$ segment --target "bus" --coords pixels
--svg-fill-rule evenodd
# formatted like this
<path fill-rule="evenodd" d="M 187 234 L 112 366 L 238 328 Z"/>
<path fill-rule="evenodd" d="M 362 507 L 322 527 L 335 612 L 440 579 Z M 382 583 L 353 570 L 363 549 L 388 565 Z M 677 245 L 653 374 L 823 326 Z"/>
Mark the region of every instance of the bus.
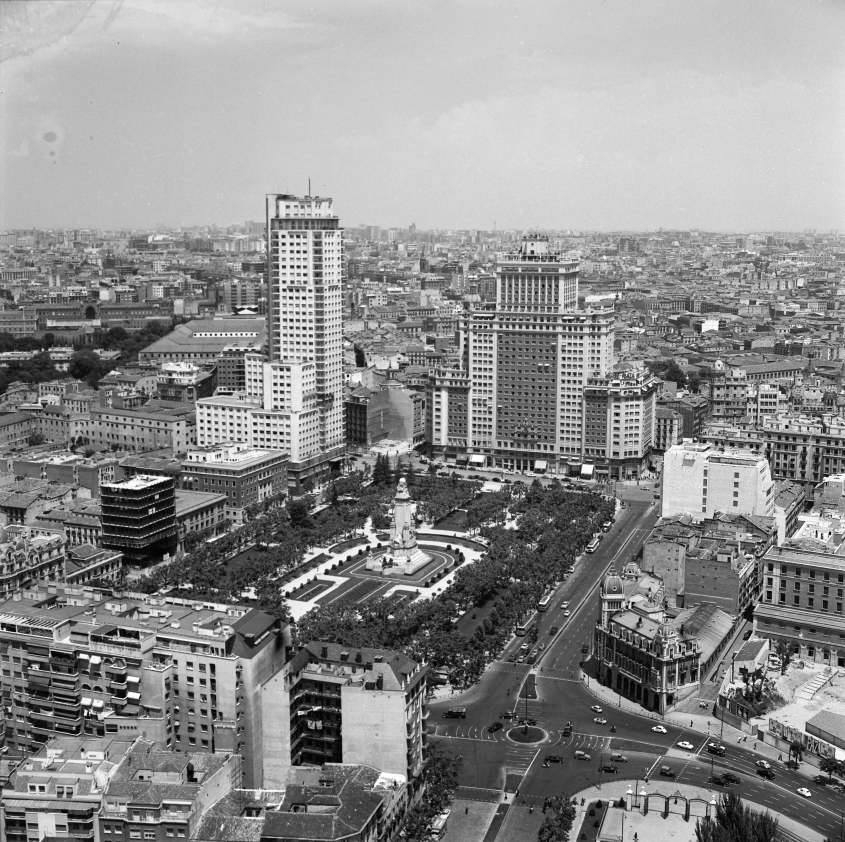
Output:
<path fill-rule="evenodd" d="M 447 824 L 451 811 L 447 809 L 436 816 L 431 822 L 429 826 L 429 840 L 438 840 L 444 838 L 447 828 Z"/>
<path fill-rule="evenodd" d="M 526 636 L 536 623 L 537 613 L 533 612 L 528 614 L 521 620 L 517 624 L 515 631 L 517 636 Z"/>
<path fill-rule="evenodd" d="M 594 537 L 588 544 L 586 548 L 586 553 L 594 553 L 598 548 L 600 544 L 600 540 L 598 537 Z"/>
<path fill-rule="evenodd" d="M 547 610 L 552 600 L 552 593 L 547 593 L 542 596 L 538 602 L 537 607 L 537 611 L 543 612 Z"/>

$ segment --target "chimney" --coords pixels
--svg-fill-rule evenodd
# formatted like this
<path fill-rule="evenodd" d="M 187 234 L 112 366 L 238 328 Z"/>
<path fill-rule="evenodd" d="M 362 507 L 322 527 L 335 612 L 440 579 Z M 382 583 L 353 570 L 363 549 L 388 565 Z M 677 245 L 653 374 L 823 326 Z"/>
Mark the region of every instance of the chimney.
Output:
<path fill-rule="evenodd" d="M 347 651 L 342 651 L 340 654 L 340 658 L 341 662 L 347 662 L 349 658 L 349 652 Z"/>
<path fill-rule="evenodd" d="M 328 647 L 324 645 L 321 648 L 321 657 L 323 658 L 327 658 L 328 656 Z"/>
<path fill-rule="evenodd" d="M 377 663 L 383 663 L 383 655 L 374 655 L 374 662 Z"/>

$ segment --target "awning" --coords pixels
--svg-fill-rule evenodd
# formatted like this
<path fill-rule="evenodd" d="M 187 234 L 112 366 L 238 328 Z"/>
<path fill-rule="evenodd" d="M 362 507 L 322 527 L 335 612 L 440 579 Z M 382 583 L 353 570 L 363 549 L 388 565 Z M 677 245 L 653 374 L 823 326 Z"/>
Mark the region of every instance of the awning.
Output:
<path fill-rule="evenodd" d="M 92 699 L 88 697 L 82 697 L 81 701 L 81 705 L 87 707 L 91 706 L 92 704 Z"/>
<path fill-rule="evenodd" d="M 486 460 L 484 456 L 479 454 L 474 454 L 469 457 L 470 464 L 483 465 Z"/>
<path fill-rule="evenodd" d="M 141 679 L 137 676 L 128 675 L 126 681 L 132 683 L 139 683 Z"/>
<path fill-rule="evenodd" d="M 596 467 L 592 464 L 582 464 L 581 469 L 581 477 L 588 478 L 593 477 L 594 467 Z"/>
<path fill-rule="evenodd" d="M 535 471 L 539 470 L 544 472 L 547 468 L 547 461 L 543 460 L 535 460 L 534 467 Z"/>
<path fill-rule="evenodd" d="M 87 653 L 81 652 L 82 653 L 78 653 L 78 657 L 81 659 L 89 659 L 89 655 Z"/>
<path fill-rule="evenodd" d="M 101 709 L 104 707 L 104 703 L 102 699 L 98 699 L 93 701 L 93 705 L 92 705 L 94 709 Z"/>
<path fill-rule="evenodd" d="M 136 701 L 140 699 L 140 693 L 132 691 L 128 691 L 130 692 L 127 692 L 127 699 L 134 701 Z"/>
<path fill-rule="evenodd" d="M 92 655 L 90 658 L 90 663 L 93 664 L 99 664 L 103 661 L 102 660 L 101 656 L 96 655 Z"/>

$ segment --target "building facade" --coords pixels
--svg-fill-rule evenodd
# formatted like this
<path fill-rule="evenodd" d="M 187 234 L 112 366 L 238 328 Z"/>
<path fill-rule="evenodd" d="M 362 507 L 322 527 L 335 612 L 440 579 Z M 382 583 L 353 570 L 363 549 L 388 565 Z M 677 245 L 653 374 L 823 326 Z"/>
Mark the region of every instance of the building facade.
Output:
<path fill-rule="evenodd" d="M 773 649 L 781 642 L 785 643 L 789 652 L 802 659 L 835 667 L 845 667 L 845 613 L 845 558 L 841 554 L 781 546 L 772 548 L 763 558 L 761 564 L 762 585 L 759 603 L 754 612 L 755 633 L 772 641 Z"/>
<path fill-rule="evenodd" d="M 336 762 L 372 765 L 384 772 L 400 775 L 407 780 L 416 779 L 423 769 L 426 669 L 400 653 L 369 649 L 347 648 L 334 643 L 313 642 L 304 646 L 285 667 L 264 686 L 262 698 L 265 721 L 265 759 L 264 778 L 267 786 L 281 787 L 291 767 Z"/>
<path fill-rule="evenodd" d="M 433 452 L 451 457 L 461 451 L 478 455 L 498 467 L 522 470 L 568 469 L 571 462 L 580 465 L 583 459 L 583 391 L 590 378 L 603 377 L 610 371 L 613 359 L 613 318 L 611 310 L 577 310 L 578 263 L 552 250 L 546 236 L 525 236 L 518 251 L 499 258 L 495 309 L 472 311 L 466 318 L 462 334 L 463 376 L 444 377 L 440 371 L 432 377 L 429 405 Z M 465 436 L 462 410 L 464 381 L 467 385 Z M 454 416 L 457 426 L 450 428 L 447 421 Z"/>
<path fill-rule="evenodd" d="M 738 513 L 771 517 L 775 515 L 774 486 L 766 459 L 749 451 L 716 449 L 712 445 L 685 440 L 682 444 L 673 446 L 663 456 L 661 517 L 666 517 L 685 513 L 700 519 L 712 517 L 715 512 Z"/>

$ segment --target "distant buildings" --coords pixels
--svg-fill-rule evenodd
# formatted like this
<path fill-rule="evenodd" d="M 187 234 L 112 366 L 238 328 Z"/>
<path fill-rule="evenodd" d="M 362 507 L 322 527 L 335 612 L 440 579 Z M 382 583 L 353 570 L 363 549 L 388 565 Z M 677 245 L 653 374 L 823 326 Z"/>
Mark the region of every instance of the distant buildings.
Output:
<path fill-rule="evenodd" d="M 250 317 L 222 318 L 194 320 L 177 326 L 173 331 L 139 352 L 139 363 L 143 366 L 158 366 L 165 362 L 186 362 L 198 364 L 214 364 L 218 356 L 229 345 L 235 342 L 251 344 L 258 352 L 264 343 L 266 334 L 266 321 L 262 318 Z"/>
<path fill-rule="evenodd" d="M 8 526 L 4 529 L 0 529 L 0 599 L 5 599 L 17 591 L 35 582 L 42 581 L 62 581 L 65 574 L 65 557 L 67 541 L 61 534 L 44 535 L 27 526 Z"/>
<path fill-rule="evenodd" d="M 682 444 L 672 446 L 664 455 L 663 463 L 661 517 L 687 513 L 696 518 L 710 518 L 717 512 L 737 513 L 768 516 L 774 516 L 774 487 L 766 459 L 747 451 L 721 451 L 710 445 L 685 440 Z"/>

